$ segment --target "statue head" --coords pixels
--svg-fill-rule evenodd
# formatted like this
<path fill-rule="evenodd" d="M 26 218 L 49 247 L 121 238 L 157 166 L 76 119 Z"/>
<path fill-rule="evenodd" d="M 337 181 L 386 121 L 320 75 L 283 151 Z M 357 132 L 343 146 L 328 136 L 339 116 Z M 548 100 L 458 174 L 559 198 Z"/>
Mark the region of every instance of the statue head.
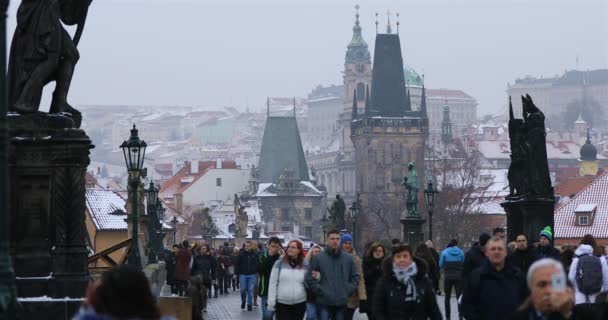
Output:
<path fill-rule="evenodd" d="M 528 113 L 532 113 L 540 110 L 535 106 L 535 105 L 531 97 L 527 94 L 526 93 L 526 97 L 522 96 L 522 109 L 524 114 Z"/>
<path fill-rule="evenodd" d="M 410 170 L 414 169 L 414 164 L 413 162 L 409 162 L 408 165 L 408 170 Z"/>
<path fill-rule="evenodd" d="M 336 196 L 336 200 L 340 200 L 341 198 L 340 194 L 337 194 Z"/>

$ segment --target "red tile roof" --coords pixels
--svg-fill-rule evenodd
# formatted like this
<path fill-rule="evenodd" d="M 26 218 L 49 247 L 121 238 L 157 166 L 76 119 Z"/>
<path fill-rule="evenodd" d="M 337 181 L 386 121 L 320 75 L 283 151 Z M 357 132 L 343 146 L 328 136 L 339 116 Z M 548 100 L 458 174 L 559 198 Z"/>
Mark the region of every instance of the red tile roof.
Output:
<path fill-rule="evenodd" d="M 160 195 L 165 196 L 171 196 L 175 194 L 180 194 L 188 188 L 199 179 L 210 169 L 216 168 L 216 161 L 198 161 L 198 173 L 193 174 L 191 171 L 191 164 L 189 162 L 172 177 L 163 183 L 159 192 Z M 237 167 L 235 161 L 222 161 L 222 169 L 236 169 Z M 188 179 L 186 183 L 182 182 L 182 179 Z"/>
<path fill-rule="evenodd" d="M 561 183 L 555 187 L 555 194 L 560 196 L 565 197 L 578 194 L 582 190 L 594 181 L 598 176 L 586 176 L 584 177 L 580 177 L 567 180 Z"/>
<path fill-rule="evenodd" d="M 608 239 L 608 171 L 598 177 L 568 202 L 557 209 L 554 216 L 555 222 L 555 238 L 581 238 L 587 234 L 591 234 L 597 239 Z M 575 211 L 581 205 L 598 205 L 591 226 L 576 226 L 575 223 L 576 216 Z"/>

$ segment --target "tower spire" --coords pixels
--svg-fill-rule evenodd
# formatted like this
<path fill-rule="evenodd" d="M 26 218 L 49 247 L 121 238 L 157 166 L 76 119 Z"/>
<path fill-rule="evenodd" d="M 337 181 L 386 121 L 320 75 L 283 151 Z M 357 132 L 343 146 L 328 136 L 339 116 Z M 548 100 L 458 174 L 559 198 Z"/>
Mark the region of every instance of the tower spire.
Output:
<path fill-rule="evenodd" d="M 376 17 L 375 22 L 376 30 L 376 34 L 378 34 L 378 24 L 379 26 L 378 18 L 378 14 L 376 11 L 375 15 L 375 19 Z"/>
<path fill-rule="evenodd" d="M 396 24 L 397 34 L 399 34 L 399 29 L 400 23 L 399 18 L 399 14 L 397 11 L 396 16 Z"/>
<path fill-rule="evenodd" d="M 391 31 L 390 15 L 390 10 L 387 10 L 387 34 L 391 34 L 392 29 Z"/>
<path fill-rule="evenodd" d="M 367 85 L 366 88 L 365 105 L 364 113 L 365 117 L 368 117 L 369 115 L 369 111 L 371 107 L 370 104 L 370 100 L 369 85 Z"/>
<path fill-rule="evenodd" d="M 353 95 L 352 115 L 352 119 L 350 120 L 356 120 L 358 116 L 357 96 L 357 92 L 355 88 Z"/>
<path fill-rule="evenodd" d="M 509 96 L 509 120 L 514 120 L 514 115 L 512 103 L 511 98 L 511 96 Z"/>
<path fill-rule="evenodd" d="M 420 116 L 423 118 L 427 118 L 427 114 L 426 95 L 425 82 L 424 77 L 424 73 L 422 76 L 422 90 L 421 99 Z"/>
<path fill-rule="evenodd" d="M 267 103 L 266 101 L 267 109 L 267 118 L 270 117 L 270 104 L 269 97 L 267 97 Z"/>

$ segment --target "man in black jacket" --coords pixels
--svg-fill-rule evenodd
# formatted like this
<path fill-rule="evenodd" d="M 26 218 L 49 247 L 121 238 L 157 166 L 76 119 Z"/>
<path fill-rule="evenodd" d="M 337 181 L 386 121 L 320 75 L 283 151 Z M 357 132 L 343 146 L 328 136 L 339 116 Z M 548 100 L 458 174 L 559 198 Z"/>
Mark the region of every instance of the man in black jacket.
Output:
<path fill-rule="evenodd" d="M 234 277 L 239 277 L 241 298 L 241 309 L 245 309 L 245 305 L 247 302 L 247 311 L 253 311 L 253 293 L 256 279 L 256 275 L 258 272 L 258 260 L 257 256 L 253 250 L 253 245 L 251 241 L 247 240 L 244 246 L 244 250 L 240 251 L 236 260 L 235 267 L 235 273 Z"/>
<path fill-rule="evenodd" d="M 479 237 L 479 242 L 473 245 L 473 247 L 466 253 L 465 258 L 462 269 L 462 279 L 466 280 L 471 272 L 477 268 L 485 264 L 487 260 L 485 253 L 485 246 L 487 242 L 491 237 L 489 234 L 484 232 Z"/>
<path fill-rule="evenodd" d="M 216 278 L 217 262 L 214 257 L 210 254 L 206 245 L 202 245 L 199 250 L 199 254 L 194 258 L 192 268 L 192 276 L 199 277 L 202 284 L 201 294 L 202 300 L 202 310 L 206 312 L 207 301 L 210 295 L 210 290 L 212 283 Z"/>
<path fill-rule="evenodd" d="M 267 250 L 259 255 L 259 275 L 258 294 L 262 300 L 262 320 L 273 320 L 274 312 L 270 311 L 267 306 L 268 290 L 270 275 L 275 262 L 280 258 L 281 243 L 279 238 L 275 237 L 271 237 L 268 242 L 268 246 Z"/>
<path fill-rule="evenodd" d="M 521 234 L 516 237 L 516 249 L 511 253 L 509 257 L 511 262 L 514 266 L 518 268 L 526 275 L 530 266 L 534 261 L 534 254 L 528 246 L 527 240 L 525 235 Z"/>
<path fill-rule="evenodd" d="M 505 241 L 496 237 L 489 240 L 486 245 L 486 254 L 488 258 L 487 263 L 473 271 L 469 276 L 465 283 L 465 287 L 462 300 L 462 312 L 466 320 L 478 320 L 491 319 L 495 320 L 508 319 L 527 296 L 527 289 L 523 273 L 518 269 L 506 262 L 507 251 Z"/>

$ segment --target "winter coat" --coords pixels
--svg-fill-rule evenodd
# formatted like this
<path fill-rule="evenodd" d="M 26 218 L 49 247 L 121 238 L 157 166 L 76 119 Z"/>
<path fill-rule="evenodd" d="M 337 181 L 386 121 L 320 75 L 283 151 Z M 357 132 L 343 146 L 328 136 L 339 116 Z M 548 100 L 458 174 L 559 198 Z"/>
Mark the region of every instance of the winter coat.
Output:
<path fill-rule="evenodd" d="M 360 312 L 368 311 L 368 315 L 373 314 L 371 310 L 371 305 L 373 300 L 375 287 L 383 274 L 382 268 L 383 268 L 383 259 L 375 259 L 372 257 L 364 257 L 362 266 L 366 291 L 367 299 L 367 306 L 360 305 Z"/>
<path fill-rule="evenodd" d="M 374 318 L 378 320 L 409 319 L 413 320 L 424 319 L 442 319 L 441 313 L 439 309 L 432 284 L 427 274 L 427 267 L 426 263 L 416 256 L 413 261 L 416 264 L 418 271 L 414 279 L 417 297 L 416 301 L 405 301 L 406 286 L 396 279 L 392 270 L 392 263 L 390 258 L 383 262 L 384 276 L 379 279 L 375 288 L 372 303 L 372 313 Z"/>
<path fill-rule="evenodd" d="M 534 261 L 541 260 L 539 259 L 546 258 L 552 258 L 556 260 L 561 262 L 561 255 L 560 251 L 551 245 L 545 247 L 538 245 L 538 246 L 534 248 L 533 252 L 534 256 Z"/>
<path fill-rule="evenodd" d="M 462 273 L 464 261 L 464 253 L 461 249 L 456 246 L 452 246 L 447 248 L 442 251 L 440 256 L 439 263 L 439 268 L 444 270 L 444 279 L 447 280 L 457 281 L 462 279 Z"/>
<path fill-rule="evenodd" d="M 304 266 L 297 267 L 292 267 L 290 263 L 281 258 L 273 264 L 268 286 L 268 309 L 274 312 L 277 303 L 292 305 L 305 302 L 307 297 L 305 286 L 305 277 L 307 270 Z"/>
<path fill-rule="evenodd" d="M 176 259 L 176 255 L 172 252 L 168 252 L 165 256 L 166 279 L 167 284 L 171 284 L 174 282 L 175 278 Z"/>
<path fill-rule="evenodd" d="M 466 253 L 463 265 L 462 275 L 462 279 L 465 281 L 473 270 L 480 267 L 485 264 L 487 260 L 482 248 L 479 243 L 475 243 L 471 249 Z"/>
<path fill-rule="evenodd" d="M 192 254 L 190 250 L 185 248 L 179 248 L 176 254 L 175 280 L 181 281 L 186 281 L 190 280 L 190 265 Z"/>
<path fill-rule="evenodd" d="M 367 300 L 367 296 L 363 273 L 361 260 L 357 254 L 353 252 L 352 256 L 354 257 L 355 263 L 357 267 L 357 271 L 360 276 L 358 286 L 356 292 L 349 298 L 347 303 L 347 307 L 351 309 L 357 309 L 359 306 L 361 300 Z"/>
<path fill-rule="evenodd" d="M 331 249 L 327 249 L 313 257 L 308 271 L 306 277 L 306 283 L 316 296 L 316 302 L 320 304 L 331 306 L 346 306 L 349 298 L 358 288 L 359 280 L 360 276 L 354 258 L 349 254 L 345 253 L 340 250 L 335 251 Z M 312 271 L 320 271 L 320 279 L 315 279 L 312 275 Z"/>
<path fill-rule="evenodd" d="M 244 250 L 238 253 L 235 265 L 235 274 L 240 275 L 253 275 L 258 273 L 258 257 L 256 253 L 251 251 L 251 252 Z"/>
<path fill-rule="evenodd" d="M 534 261 L 534 253 L 532 249 L 528 248 L 525 250 L 521 250 L 517 249 L 512 252 L 509 257 L 509 261 L 514 266 L 518 268 L 525 274 L 527 274 L 529 268 Z"/>
<path fill-rule="evenodd" d="M 307 294 L 307 298 L 306 302 L 309 303 L 313 303 L 313 305 L 316 301 L 316 296 L 312 290 L 305 281 L 306 292 Z M 304 263 L 305 267 L 307 271 L 307 273 L 310 268 L 310 260 L 306 259 L 305 258 Z"/>
<path fill-rule="evenodd" d="M 593 255 L 593 249 L 590 245 L 582 244 L 576 249 L 574 258 L 571 264 L 569 273 L 568 274 L 568 278 L 572 284 L 575 292 L 575 304 L 590 303 L 595 303 L 598 294 L 594 294 L 587 296 L 578 290 L 576 280 L 576 273 L 578 265 L 579 257 L 583 255 Z M 605 256 L 600 257 L 600 261 L 602 268 L 602 277 L 603 283 L 601 292 L 608 291 L 608 265 Z"/>
<path fill-rule="evenodd" d="M 214 257 L 207 253 L 203 255 L 199 255 L 194 258 L 192 269 L 192 274 L 196 276 L 201 276 L 204 285 L 208 287 L 211 283 L 211 281 L 216 279 L 217 262 Z"/>
<path fill-rule="evenodd" d="M 232 264 L 232 260 L 231 256 L 222 254 L 220 254 L 217 259 L 218 265 L 218 276 L 222 276 L 229 275 L 229 268 Z"/>
<path fill-rule="evenodd" d="M 520 270 L 507 263 L 501 271 L 498 271 L 488 262 L 482 266 L 474 270 L 466 280 L 462 300 L 462 313 L 467 320 L 504 319 L 508 319 L 512 314 L 522 303 L 528 295 L 527 286 L 525 276 Z"/>
<path fill-rule="evenodd" d="M 427 275 L 431 281 L 431 282 L 435 291 L 439 290 L 439 286 L 440 273 L 438 263 L 439 262 L 435 260 L 432 255 L 427 257 L 419 256 L 418 256 L 421 260 L 425 262 L 427 267 Z"/>
<path fill-rule="evenodd" d="M 268 296 L 268 289 L 271 272 L 276 261 L 281 257 L 278 252 L 273 256 L 268 255 L 268 251 L 264 251 L 259 257 L 259 272 L 258 295 L 262 297 Z"/>

